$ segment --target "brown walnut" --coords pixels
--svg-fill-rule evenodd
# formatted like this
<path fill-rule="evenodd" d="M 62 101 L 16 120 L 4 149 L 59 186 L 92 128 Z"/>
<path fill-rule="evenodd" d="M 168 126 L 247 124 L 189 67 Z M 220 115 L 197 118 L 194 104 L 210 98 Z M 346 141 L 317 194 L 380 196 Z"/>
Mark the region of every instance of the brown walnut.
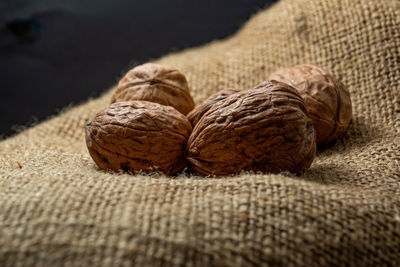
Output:
<path fill-rule="evenodd" d="M 97 114 L 93 121 L 86 126 L 86 143 L 91 156 L 98 166 L 104 170 L 120 170 L 134 172 L 142 171 L 148 173 L 157 171 L 169 175 L 173 175 L 184 168 L 186 162 L 184 158 L 184 151 L 187 140 L 192 128 L 187 118 L 174 108 L 146 101 L 133 101 L 129 102 L 120 102 L 114 103 Z"/>
<path fill-rule="evenodd" d="M 311 164 L 315 156 L 316 151 L 315 132 L 307 112 L 304 106 L 304 102 L 297 90 L 287 84 L 272 81 L 262 83 L 254 88 L 233 94 L 214 104 L 202 117 L 195 126 L 189 138 L 186 150 L 188 160 L 194 170 L 201 174 L 218 176 L 236 174 L 242 171 L 269 172 L 275 173 L 287 171 L 301 175 Z"/>
<path fill-rule="evenodd" d="M 229 89 L 222 90 L 214 94 L 209 97 L 200 105 L 196 107 L 188 114 L 187 113 L 187 118 L 188 118 L 193 127 L 208 110 L 217 102 L 226 98 L 226 97 L 231 95 L 240 91 L 240 89 L 229 88 Z"/>
<path fill-rule="evenodd" d="M 292 67 L 281 69 L 270 75 L 268 79 L 284 82 L 296 88 L 304 99 L 305 105 L 315 128 L 316 132 L 317 143 L 322 144 L 332 141 L 345 132 L 349 125 L 352 117 L 352 106 L 349 92 L 346 86 L 337 79 L 320 67 L 309 64 L 303 64 Z"/>
<path fill-rule="evenodd" d="M 119 81 L 117 89 L 112 96 L 111 103 L 123 101 L 140 100 L 144 100 L 174 107 L 180 112 L 185 115 L 194 108 L 194 103 L 189 91 L 189 87 L 185 76 L 177 70 L 166 66 L 151 63 L 147 63 L 136 67 L 131 70 Z"/>

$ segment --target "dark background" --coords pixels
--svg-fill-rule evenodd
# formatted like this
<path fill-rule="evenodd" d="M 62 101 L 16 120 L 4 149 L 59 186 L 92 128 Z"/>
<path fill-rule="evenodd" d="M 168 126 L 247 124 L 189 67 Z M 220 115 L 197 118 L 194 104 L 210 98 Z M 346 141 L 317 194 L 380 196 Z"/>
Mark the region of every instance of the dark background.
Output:
<path fill-rule="evenodd" d="M 76 104 L 98 95 L 116 82 L 126 70 L 133 66 L 161 56 L 166 53 L 202 44 L 231 35 L 254 13 L 275 1 L 271 0 L 218 0 L 214 1 L 188 0 L 71 0 L 0 0 L 0 138 L 14 134 L 23 125 L 28 125 L 40 121 L 57 112 L 66 106 Z"/>

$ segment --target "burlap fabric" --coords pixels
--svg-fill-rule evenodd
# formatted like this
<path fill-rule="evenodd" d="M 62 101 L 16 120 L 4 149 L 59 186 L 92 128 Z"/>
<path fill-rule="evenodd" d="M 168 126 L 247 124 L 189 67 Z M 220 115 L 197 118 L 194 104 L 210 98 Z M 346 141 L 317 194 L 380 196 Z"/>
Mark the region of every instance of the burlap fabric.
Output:
<path fill-rule="evenodd" d="M 347 133 L 335 143 L 319 151 L 311 168 L 304 176 L 248 174 L 220 179 L 181 176 L 174 178 L 107 173 L 98 169 L 87 152 L 84 137 L 84 126 L 99 110 L 109 104 L 111 92 L 72 109 L 0 143 L 0 266 L 128 266 L 134 264 L 138 266 L 176 265 L 199 266 L 303 265 L 308 266 L 336 265 L 377 266 L 400 264 L 400 29 L 399 2 L 390 0 L 284 0 L 252 17 L 237 34 L 225 40 L 163 57 L 158 62 L 176 67 L 188 76 L 195 101 L 199 103 L 212 93 L 228 87 L 250 88 L 263 80 L 276 68 L 308 62 L 323 66 L 349 86 L 353 103 L 353 121 Z"/>

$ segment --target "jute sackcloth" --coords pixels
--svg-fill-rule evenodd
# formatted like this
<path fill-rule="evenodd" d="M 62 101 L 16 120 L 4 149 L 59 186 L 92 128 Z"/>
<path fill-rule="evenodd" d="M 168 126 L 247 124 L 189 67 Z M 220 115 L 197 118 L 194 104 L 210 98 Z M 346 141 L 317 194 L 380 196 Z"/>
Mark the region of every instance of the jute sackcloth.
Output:
<path fill-rule="evenodd" d="M 346 134 L 331 145 L 320 150 L 310 170 L 302 177 L 290 175 L 249 174 L 220 178 L 189 177 L 184 173 L 175 178 L 109 173 L 99 170 L 87 152 L 84 136 L 84 126 L 101 109 L 109 104 L 112 89 L 102 96 L 67 111 L 0 143 L 0 266 L 157 266 L 161 265 L 212 266 L 290 265 L 309 266 L 342 265 L 369 266 L 400 265 L 400 27 L 399 2 L 391 0 L 284 0 L 254 16 L 231 38 L 166 56 L 156 61 L 177 68 L 187 76 L 195 100 L 198 105 L 210 94 L 229 87 L 249 88 L 266 79 L 271 72 L 281 67 L 304 63 L 321 65 L 340 79 L 349 87 L 353 104 L 353 120 Z"/>

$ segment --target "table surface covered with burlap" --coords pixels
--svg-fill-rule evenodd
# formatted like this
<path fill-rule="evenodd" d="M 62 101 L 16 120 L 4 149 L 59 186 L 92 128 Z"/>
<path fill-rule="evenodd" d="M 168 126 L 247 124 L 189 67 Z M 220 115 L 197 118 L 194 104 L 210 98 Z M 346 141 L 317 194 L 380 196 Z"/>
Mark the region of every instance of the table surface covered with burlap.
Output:
<path fill-rule="evenodd" d="M 303 63 L 312 63 L 323 66 L 348 85 L 353 103 L 353 120 L 346 134 L 334 143 L 320 150 L 310 169 L 301 178 L 291 175 L 250 174 L 221 178 L 189 177 L 184 173 L 175 178 L 108 173 L 99 170 L 88 154 L 84 137 L 84 126 L 101 109 L 109 105 L 112 89 L 101 97 L 73 108 L 0 143 L 0 266 L 99 266 L 130 266 L 185 265 L 189 266 L 314 265 L 351 264 L 362 266 L 400 263 L 400 27 L 399 2 L 391 0 L 343 0 L 339 1 L 283 0 L 253 16 L 238 33 L 228 39 L 163 57 L 156 62 L 173 66 L 187 75 L 195 102 L 199 104 L 210 94 L 229 87 L 250 88 L 267 78 L 276 68 Z"/>

